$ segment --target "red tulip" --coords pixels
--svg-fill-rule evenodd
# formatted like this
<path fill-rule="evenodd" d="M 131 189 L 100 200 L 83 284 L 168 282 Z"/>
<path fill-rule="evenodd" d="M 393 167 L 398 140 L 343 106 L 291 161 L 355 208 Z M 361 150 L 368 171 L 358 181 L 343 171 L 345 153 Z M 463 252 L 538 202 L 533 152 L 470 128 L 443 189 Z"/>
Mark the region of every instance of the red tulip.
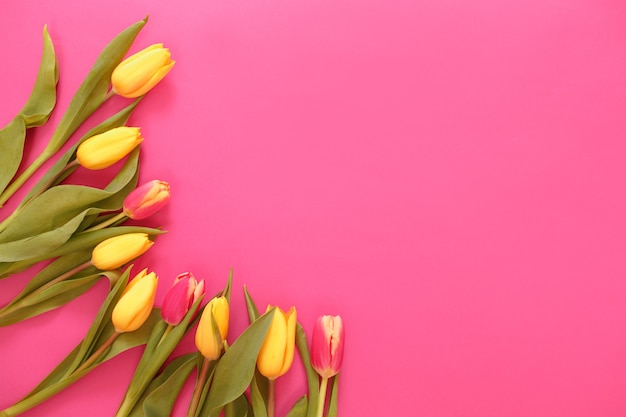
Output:
<path fill-rule="evenodd" d="M 342 320 L 340 316 L 335 316 L 325 315 L 318 318 L 313 331 L 311 345 L 311 358 L 312 366 L 321 377 L 326 378 L 330 378 L 338 373 L 342 365 L 344 346 L 344 328 Z"/>
<path fill-rule="evenodd" d="M 178 325 L 183 319 L 191 307 L 204 293 L 204 280 L 198 282 L 191 273 L 185 272 L 176 277 L 172 286 L 168 291 L 165 296 L 161 310 L 161 314 L 164 321 L 171 325 Z"/>
<path fill-rule="evenodd" d="M 154 214 L 166 205 L 170 198 L 170 186 L 166 181 L 153 180 L 138 187 L 134 190 L 124 199 L 123 206 L 124 214 L 130 218 L 137 220 L 146 218 Z"/>

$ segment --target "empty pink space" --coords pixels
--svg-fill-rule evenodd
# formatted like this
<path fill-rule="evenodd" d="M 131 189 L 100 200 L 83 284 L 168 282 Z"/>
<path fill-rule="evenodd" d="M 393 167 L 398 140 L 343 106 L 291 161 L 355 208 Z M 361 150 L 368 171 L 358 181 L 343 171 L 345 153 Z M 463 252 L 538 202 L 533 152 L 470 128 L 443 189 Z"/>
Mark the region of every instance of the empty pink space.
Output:
<path fill-rule="evenodd" d="M 157 305 L 175 276 L 186 270 L 207 281 L 208 293 L 220 291 L 233 268 L 232 338 L 247 326 L 243 289 L 244 283 L 259 305 L 295 306 L 308 336 L 320 314 L 341 314 L 346 327 L 346 347 L 339 394 L 340 416 L 509 417 L 623 417 L 626 413 L 626 193 L 626 117 L 626 4 L 621 1 L 530 0 L 525 2 L 428 0 L 292 1 L 112 1 L 105 2 L 10 0 L 0 5 L 0 33 L 4 62 L 0 70 L 0 126 L 7 124 L 29 96 L 40 58 L 42 27 L 47 24 L 58 56 L 60 77 L 57 106 L 49 123 L 28 137 L 30 159 L 42 148 L 101 49 L 123 28 L 150 15 L 131 52 L 162 41 L 178 63 L 165 80 L 147 95 L 129 121 L 143 132 L 140 181 L 162 179 L 172 184 L 172 201 L 148 223 L 168 230 L 136 266 L 149 267 L 161 277 Z M 105 280 L 63 308 L 0 330 L 0 410 L 27 394 L 82 339 L 107 291 Z M 111 416 L 116 411 L 142 351 L 137 348 L 117 357 L 25 416 Z M 299 360 L 277 385 L 277 416 L 283 417 L 307 388 Z M 0 281 L 0 306 L 22 289 L 32 274 L 28 272 Z M 184 416 L 194 382 L 190 379 L 181 393 L 174 416 Z M 94 116 L 92 124 L 127 102 L 117 96 Z M 75 173 L 74 182 L 99 181 L 98 175 Z M 191 337 L 180 346 L 180 354 L 195 350 Z"/>

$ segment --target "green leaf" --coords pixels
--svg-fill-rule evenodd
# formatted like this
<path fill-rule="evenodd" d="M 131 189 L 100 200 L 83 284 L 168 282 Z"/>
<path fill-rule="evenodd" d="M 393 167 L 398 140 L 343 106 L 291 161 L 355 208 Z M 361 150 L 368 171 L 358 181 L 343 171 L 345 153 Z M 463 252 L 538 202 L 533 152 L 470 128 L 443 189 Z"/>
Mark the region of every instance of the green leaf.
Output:
<path fill-rule="evenodd" d="M 207 410 L 210 417 L 218 416 L 224 406 L 238 398 L 250 384 L 256 368 L 257 357 L 270 326 L 275 309 L 271 309 L 245 329 L 232 345 L 224 354 L 216 367 L 213 383 L 203 410 Z"/>
<path fill-rule="evenodd" d="M 44 26 L 43 33 L 43 41 L 44 47 L 41 62 L 35 84 L 28 101 L 23 108 L 20 113 L 24 120 L 26 127 L 33 127 L 40 126 L 46 123 L 56 103 L 56 87 L 59 77 L 57 60 L 55 54 L 54 47 L 46 26 Z"/>
<path fill-rule="evenodd" d="M 304 367 L 307 379 L 309 395 L 307 417 L 316 417 L 317 407 L 320 394 L 319 389 L 319 377 L 317 373 L 313 368 L 311 364 L 310 352 L 309 352 L 307 339 L 303 328 L 300 323 L 297 323 L 296 328 L 296 345 Z"/>
<path fill-rule="evenodd" d="M 269 380 L 256 369 L 250 388 L 250 393 L 251 403 L 254 414 L 255 417 L 267 417 L 269 385 Z"/>
<path fill-rule="evenodd" d="M 18 115 L 4 128 L 0 132 L 0 180 L 0 193 L 4 190 L 18 170 L 22 160 L 26 132 L 26 128 L 40 126 L 48 120 L 56 102 L 56 86 L 58 79 L 58 71 L 57 62 L 52 41 L 44 25 L 43 36 L 44 48 L 37 77 L 29 99 Z"/>
<path fill-rule="evenodd" d="M 332 377 L 330 381 L 332 385 L 330 394 L 328 412 L 326 417 L 337 417 L 338 403 L 338 392 L 339 374 Z"/>
<path fill-rule="evenodd" d="M 152 381 L 142 398 L 129 416 L 130 417 L 169 417 L 173 409 L 178 396 L 189 375 L 196 365 L 196 353 L 191 353 L 176 358 L 170 362 L 161 374 Z M 117 414 L 116 417 L 123 417 L 125 414 Z"/>
<path fill-rule="evenodd" d="M 306 395 L 305 395 L 298 400 L 291 409 L 286 416 L 287 417 L 305 417 L 307 416 L 308 404 L 308 400 Z"/>
<path fill-rule="evenodd" d="M 225 417 L 244 417 L 253 416 L 253 412 L 245 394 L 243 394 L 232 402 L 226 405 L 224 409 L 224 413 Z"/>
<path fill-rule="evenodd" d="M 44 153 L 53 154 L 59 150 L 71 135 L 82 123 L 88 117 L 103 104 L 109 87 L 112 72 L 123 59 L 137 35 L 148 20 L 144 19 L 130 26 L 114 38 L 102 51 L 85 79 L 73 97 L 65 113 L 46 148 Z"/>
<path fill-rule="evenodd" d="M 111 282 L 116 281 L 117 277 L 117 272 L 103 272 L 90 267 L 48 287 L 38 287 L 30 286 L 26 288 L 7 305 L 0 310 L 0 326 L 10 325 L 35 316 L 59 307 L 78 297 L 94 285 L 102 276 L 107 276 Z M 61 258 L 51 264 L 37 275 L 33 280 L 49 276 L 48 282 L 55 278 L 55 272 L 51 272 L 59 264 L 65 264 L 74 265 L 74 261 L 80 262 L 82 259 L 75 257 L 81 254 L 77 254 L 70 260 Z"/>
<path fill-rule="evenodd" d="M 181 322 L 175 326 L 170 326 L 162 320 L 159 320 L 153 328 L 152 333 L 149 338 L 146 347 L 129 385 L 122 402 L 121 408 L 126 409 L 132 409 L 162 366 L 176 347 L 184 335 L 192 328 L 192 324 L 197 318 L 195 313 L 202 300 L 197 300 L 187 313 Z"/>
<path fill-rule="evenodd" d="M 22 160 L 23 155 L 23 151 L 26 133 L 26 127 L 22 117 L 18 115 L 6 126 L 0 132 L 0 194 L 8 185 L 18 170 Z"/>
<path fill-rule="evenodd" d="M 254 322 L 259 316 L 259 312 L 245 285 L 244 286 L 244 295 L 250 323 Z"/>

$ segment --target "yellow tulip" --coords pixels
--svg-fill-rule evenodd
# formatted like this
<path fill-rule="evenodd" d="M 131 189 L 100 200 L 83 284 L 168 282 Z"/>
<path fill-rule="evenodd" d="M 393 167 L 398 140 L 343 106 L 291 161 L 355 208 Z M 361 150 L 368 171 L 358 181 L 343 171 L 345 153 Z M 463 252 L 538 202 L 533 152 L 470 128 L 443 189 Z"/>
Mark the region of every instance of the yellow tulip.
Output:
<path fill-rule="evenodd" d="M 154 272 L 147 273 L 147 269 L 144 269 L 132 279 L 122 294 L 112 313 L 112 321 L 117 333 L 132 332 L 142 326 L 149 316 L 152 310 L 156 293 L 158 278 Z"/>
<path fill-rule="evenodd" d="M 284 374 L 288 371 L 292 364 L 294 355 L 297 315 L 295 307 L 291 307 L 286 313 L 279 308 L 276 308 L 271 324 L 258 356 L 257 365 L 259 372 L 266 377 L 270 379 L 274 379 Z M 267 311 L 272 307 L 268 306 Z"/>
<path fill-rule="evenodd" d="M 97 135 L 91 137 L 82 142 L 79 146 L 76 153 L 76 158 L 80 165 L 91 170 L 97 170 L 106 168 L 121 160 L 143 141 L 139 128 L 123 126 L 114 128 Z"/>
<path fill-rule="evenodd" d="M 227 338 L 229 323 L 229 304 L 225 297 L 221 296 L 213 298 L 205 307 L 196 331 L 195 340 L 196 346 L 202 355 L 209 360 L 213 360 L 219 357 L 223 346 L 223 341 Z"/>
<path fill-rule="evenodd" d="M 93 249 L 91 263 L 97 268 L 104 271 L 114 270 L 145 253 L 154 243 L 146 233 L 130 233 L 112 237 L 101 242 Z"/>
<path fill-rule="evenodd" d="M 164 78 L 176 62 L 170 59 L 171 55 L 168 48 L 163 48 L 163 44 L 154 44 L 131 56 L 120 63 L 113 72 L 111 78 L 112 90 L 117 94 L 127 98 L 135 98 L 144 95 Z"/>

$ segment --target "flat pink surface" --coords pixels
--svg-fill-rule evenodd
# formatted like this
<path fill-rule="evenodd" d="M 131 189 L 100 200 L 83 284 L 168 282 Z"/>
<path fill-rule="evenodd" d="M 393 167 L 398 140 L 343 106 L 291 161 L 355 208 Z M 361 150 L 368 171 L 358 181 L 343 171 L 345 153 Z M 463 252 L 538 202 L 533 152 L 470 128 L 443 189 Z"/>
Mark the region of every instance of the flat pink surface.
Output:
<path fill-rule="evenodd" d="M 247 324 L 241 287 L 246 284 L 259 305 L 297 306 L 299 319 L 309 333 L 318 314 L 342 314 L 346 323 L 347 341 L 339 401 L 340 416 L 619 417 L 626 415 L 626 54 L 626 4 L 621 0 L 454 1 L 450 0 L 344 0 L 294 1 L 270 0 L 108 1 L 104 2 L 12 0 L 1 5 L 0 126 L 16 115 L 30 93 L 41 51 L 41 29 L 47 23 L 57 51 L 61 77 L 57 110 L 48 125 L 29 137 L 31 158 L 42 147 L 102 47 L 123 28 L 150 15 L 132 50 L 163 41 L 178 62 L 168 78 L 147 96 L 130 120 L 143 131 L 141 180 L 162 179 L 172 183 L 172 204 L 146 223 L 169 230 L 137 264 L 152 268 L 161 278 L 157 305 L 176 274 L 188 270 L 205 279 L 211 294 L 223 287 L 230 267 L 234 269 L 233 338 Z M 30 390 L 82 339 L 107 291 L 105 281 L 61 309 L 0 330 L 0 408 L 8 406 Z M 142 350 L 136 348 L 109 362 L 26 416 L 113 416 Z M 282 416 L 306 388 L 299 363 L 278 382 L 278 416 Z M 28 273 L 0 281 L 0 303 L 4 304 L 26 284 Z M 193 385 L 188 381 L 174 415 L 183 416 Z M 100 118 L 127 102 L 117 97 L 103 108 Z M 192 352 L 195 346 L 188 337 L 177 352 Z"/>

